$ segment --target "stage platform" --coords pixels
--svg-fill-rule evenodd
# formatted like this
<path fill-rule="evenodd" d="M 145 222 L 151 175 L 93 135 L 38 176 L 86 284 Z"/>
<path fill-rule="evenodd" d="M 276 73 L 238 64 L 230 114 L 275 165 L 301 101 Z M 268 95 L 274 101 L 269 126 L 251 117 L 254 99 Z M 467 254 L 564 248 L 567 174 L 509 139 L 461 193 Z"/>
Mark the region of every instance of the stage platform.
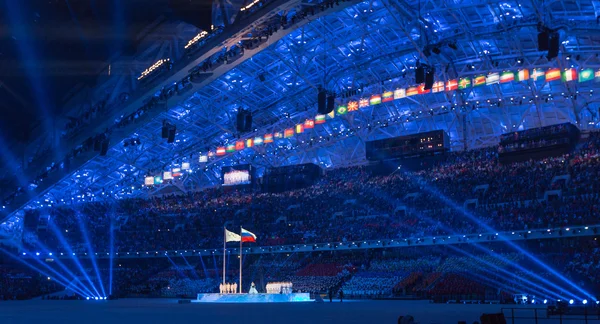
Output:
<path fill-rule="evenodd" d="M 191 301 L 195 303 L 280 303 L 303 302 L 311 302 L 309 293 L 276 294 L 227 294 L 209 293 L 205 294 L 199 293 L 196 300 Z"/>

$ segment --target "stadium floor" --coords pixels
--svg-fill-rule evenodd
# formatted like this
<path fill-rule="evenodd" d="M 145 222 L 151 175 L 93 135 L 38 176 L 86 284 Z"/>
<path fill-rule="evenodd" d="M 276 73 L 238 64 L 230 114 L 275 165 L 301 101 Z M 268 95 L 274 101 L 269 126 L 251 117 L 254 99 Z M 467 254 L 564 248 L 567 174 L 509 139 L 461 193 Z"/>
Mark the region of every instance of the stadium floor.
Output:
<path fill-rule="evenodd" d="M 100 302 L 84 301 L 52 301 L 40 300 L 5 302 L 0 302 L 0 323 L 5 324 L 34 323 L 52 324 L 79 323 L 126 324 L 141 323 L 236 323 L 284 323 L 288 324 L 303 323 L 315 324 L 320 323 L 397 323 L 398 316 L 402 314 L 411 314 L 420 324 L 435 323 L 457 323 L 460 319 L 470 323 L 478 321 L 481 313 L 499 313 L 503 305 L 431 304 L 425 301 L 349 301 L 329 303 L 230 304 L 179 304 L 174 299 L 124 299 L 113 301 Z"/>

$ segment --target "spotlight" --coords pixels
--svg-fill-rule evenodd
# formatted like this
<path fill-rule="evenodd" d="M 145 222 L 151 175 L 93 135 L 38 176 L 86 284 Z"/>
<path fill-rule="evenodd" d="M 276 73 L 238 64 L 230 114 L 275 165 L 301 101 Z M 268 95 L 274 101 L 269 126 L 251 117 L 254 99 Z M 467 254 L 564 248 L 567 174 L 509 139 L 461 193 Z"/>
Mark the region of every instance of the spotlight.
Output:
<path fill-rule="evenodd" d="M 544 299 L 543 302 L 545 304 L 547 304 L 547 299 Z"/>
<path fill-rule="evenodd" d="M 534 304 L 535 304 L 535 299 L 532 299 L 531 303 Z"/>
<path fill-rule="evenodd" d="M 90 298 L 91 297 L 86 297 L 86 300 L 89 300 Z"/>
<path fill-rule="evenodd" d="M 95 297 L 95 300 L 99 300 L 99 297 Z"/>
<path fill-rule="evenodd" d="M 581 302 L 585 305 L 588 303 L 587 299 L 585 299 Z"/>
<path fill-rule="evenodd" d="M 574 302 L 574 301 L 572 298 L 570 301 L 569 299 L 569 304 L 571 304 L 571 306 Z"/>
<path fill-rule="evenodd" d="M 600 304 L 600 300 L 599 302 L 597 299 L 596 304 Z"/>
<path fill-rule="evenodd" d="M 38 252 L 36 252 L 36 256 L 39 256 L 41 254 Z"/>
<path fill-rule="evenodd" d="M 106 298 L 108 297 L 103 297 L 104 300 L 108 299 Z"/>

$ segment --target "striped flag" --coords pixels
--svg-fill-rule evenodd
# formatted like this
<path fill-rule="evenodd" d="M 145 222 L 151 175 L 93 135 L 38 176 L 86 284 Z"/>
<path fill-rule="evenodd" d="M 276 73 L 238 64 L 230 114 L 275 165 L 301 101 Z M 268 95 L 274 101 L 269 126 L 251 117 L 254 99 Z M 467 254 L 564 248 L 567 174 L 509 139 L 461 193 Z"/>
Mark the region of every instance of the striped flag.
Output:
<path fill-rule="evenodd" d="M 289 138 L 293 136 L 294 132 L 294 129 L 293 128 L 289 128 L 284 130 L 284 136 L 285 138 Z"/>
<path fill-rule="evenodd" d="M 515 77 L 514 72 L 510 71 L 504 71 L 500 76 L 500 83 L 505 83 L 514 81 Z"/>
<path fill-rule="evenodd" d="M 568 82 L 577 80 L 577 70 L 573 68 L 568 68 L 570 69 L 565 69 L 562 74 L 562 81 L 564 82 Z"/>
<path fill-rule="evenodd" d="M 500 80 L 500 78 L 499 73 L 495 72 L 488 74 L 486 78 L 486 85 L 498 84 Z"/>
<path fill-rule="evenodd" d="M 264 137 L 264 143 L 266 144 L 273 143 L 273 135 L 271 134 L 265 134 Z"/>
<path fill-rule="evenodd" d="M 383 93 L 383 95 L 382 102 L 386 102 L 393 101 L 394 99 L 393 92 L 391 91 L 387 91 Z"/>
<path fill-rule="evenodd" d="M 416 87 L 408 87 L 410 88 L 406 89 L 406 96 L 410 96 L 417 95 L 418 93 L 418 88 Z"/>
<path fill-rule="evenodd" d="M 406 90 L 403 88 L 399 88 L 394 91 L 394 97 L 395 101 L 397 99 L 405 98 L 406 96 Z"/>
<path fill-rule="evenodd" d="M 327 116 L 323 115 L 320 114 L 315 116 L 315 124 L 324 124 L 326 120 L 325 121 L 326 117 Z"/>
<path fill-rule="evenodd" d="M 218 147 L 216 151 L 216 155 L 219 156 L 225 155 L 226 154 L 226 150 L 225 147 Z"/>
<path fill-rule="evenodd" d="M 241 241 L 244 242 L 256 242 L 256 238 L 257 238 L 255 234 L 242 228 L 241 231 Z"/>
<path fill-rule="evenodd" d="M 381 95 L 372 95 L 369 101 L 370 105 L 376 105 L 381 103 Z"/>
<path fill-rule="evenodd" d="M 264 142 L 262 137 L 258 136 L 254 138 L 254 143 L 255 147 L 257 145 L 262 145 L 263 143 Z"/>
<path fill-rule="evenodd" d="M 516 81 L 526 81 L 530 78 L 529 71 L 528 69 L 522 69 L 520 70 L 519 70 L 516 76 Z"/>
<path fill-rule="evenodd" d="M 431 91 L 431 89 L 429 89 L 425 90 L 425 85 L 423 84 L 419 84 L 417 88 L 418 88 L 418 94 L 423 94 L 430 93 Z"/>
<path fill-rule="evenodd" d="M 296 133 L 299 134 L 304 132 L 304 129 L 303 124 L 297 124 L 295 128 L 296 128 Z"/>
<path fill-rule="evenodd" d="M 250 148 L 254 146 L 254 142 L 252 138 L 248 139 L 246 141 L 246 147 Z"/>
<path fill-rule="evenodd" d="M 228 153 L 230 153 L 235 152 L 236 148 L 235 150 L 235 144 L 229 144 L 228 146 L 227 144 L 226 151 Z"/>
<path fill-rule="evenodd" d="M 481 86 L 486 84 L 486 79 L 485 75 L 478 75 L 480 76 L 476 76 L 473 81 L 473 85 L 474 87 Z"/>
<path fill-rule="evenodd" d="M 531 75 L 531 79 L 535 80 L 533 81 L 538 81 L 540 78 L 545 76 L 545 74 L 542 69 L 536 68 L 537 69 L 533 69 L 533 71 Z"/>
<path fill-rule="evenodd" d="M 558 80 L 561 78 L 561 74 L 560 69 L 556 68 L 555 69 L 551 69 L 547 71 L 545 75 L 547 83 L 548 82 Z"/>

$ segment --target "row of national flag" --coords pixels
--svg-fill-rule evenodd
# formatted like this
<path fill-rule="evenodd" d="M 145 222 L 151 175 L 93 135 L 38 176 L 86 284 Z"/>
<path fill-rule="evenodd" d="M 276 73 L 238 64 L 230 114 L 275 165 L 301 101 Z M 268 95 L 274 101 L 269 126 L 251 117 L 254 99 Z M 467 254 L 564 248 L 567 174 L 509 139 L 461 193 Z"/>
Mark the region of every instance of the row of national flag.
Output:
<path fill-rule="evenodd" d="M 570 82 L 586 82 L 594 80 L 600 83 L 600 69 L 596 70 L 589 68 L 580 69 L 568 68 L 563 70 L 556 68 L 543 69 L 539 68 L 532 69 L 521 69 L 514 71 L 493 72 L 486 74 L 462 77 L 445 81 L 434 82 L 432 88 L 426 90 L 423 84 L 387 91 L 381 94 L 375 94 L 371 96 L 349 101 L 340 105 L 330 113 L 326 115 L 317 115 L 313 118 L 306 119 L 304 122 L 278 132 L 268 133 L 263 135 L 236 141 L 235 143 L 220 147 L 213 151 L 209 151 L 206 155 L 201 155 L 199 159 L 201 163 L 208 162 L 209 157 L 221 156 L 248 148 L 272 143 L 278 139 L 290 138 L 320 124 L 324 124 L 326 120 L 357 111 L 364 108 L 416 95 L 454 91 L 497 84 L 504 84 L 512 82 L 522 82 L 530 80 L 535 82 L 540 81 L 551 82 L 555 81 Z"/>

